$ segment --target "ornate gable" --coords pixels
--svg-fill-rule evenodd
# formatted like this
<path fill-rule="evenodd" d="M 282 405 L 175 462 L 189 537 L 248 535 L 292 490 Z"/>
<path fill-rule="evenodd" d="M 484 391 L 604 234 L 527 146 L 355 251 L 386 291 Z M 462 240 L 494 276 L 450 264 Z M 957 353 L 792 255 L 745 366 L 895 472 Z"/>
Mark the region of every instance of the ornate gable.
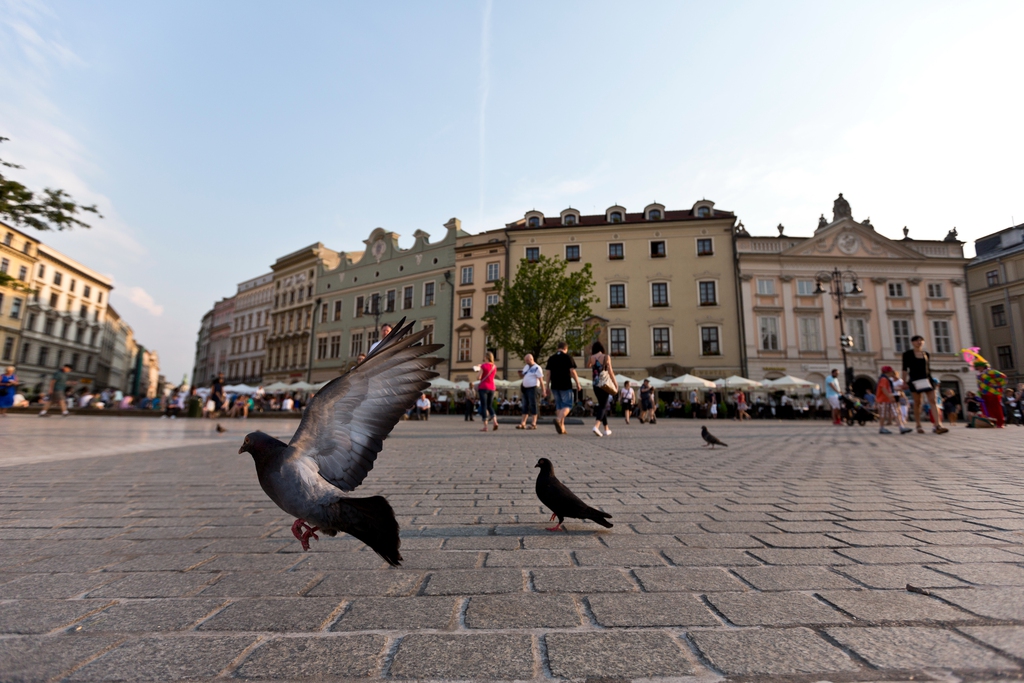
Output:
<path fill-rule="evenodd" d="M 844 218 L 821 230 L 813 236 L 781 252 L 780 256 L 820 256 L 831 255 L 841 258 L 905 259 L 918 260 L 925 260 L 923 255 L 897 242 L 884 237 L 873 230 L 849 218 Z"/>

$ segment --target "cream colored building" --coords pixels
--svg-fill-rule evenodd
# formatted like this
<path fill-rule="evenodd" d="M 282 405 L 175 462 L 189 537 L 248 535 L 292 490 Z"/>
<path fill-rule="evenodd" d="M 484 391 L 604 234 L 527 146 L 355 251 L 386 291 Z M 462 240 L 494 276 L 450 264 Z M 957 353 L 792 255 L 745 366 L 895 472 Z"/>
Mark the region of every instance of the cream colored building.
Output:
<path fill-rule="evenodd" d="M 273 303 L 274 289 L 274 273 L 268 273 L 239 284 L 233 305 L 230 338 L 225 375 L 227 384 L 236 384 L 243 383 L 256 386 L 262 383 L 263 368 L 267 335 L 270 329 L 270 315 Z"/>
<path fill-rule="evenodd" d="M 112 306 L 107 306 L 96 378 L 97 389 L 113 388 L 130 393 L 129 376 L 133 367 L 135 343 L 133 330 L 121 317 Z"/>
<path fill-rule="evenodd" d="M 505 279 L 510 266 L 507 248 L 507 238 L 503 231 L 494 231 L 477 235 L 462 236 L 456 242 L 454 275 L 455 291 L 453 325 L 450 354 L 452 359 L 450 378 L 454 381 L 469 381 L 477 379 L 478 374 L 472 366 L 482 364 L 486 350 L 498 351 L 490 341 L 482 317 L 490 306 L 497 302 L 496 282 Z M 510 375 L 510 379 L 517 379 L 516 368 L 506 373 L 507 355 L 501 352 L 496 358 L 500 376 Z"/>
<path fill-rule="evenodd" d="M 24 385 L 38 391 L 43 390 L 58 367 L 66 363 L 72 366 L 72 380 L 80 386 L 93 384 L 98 370 L 104 321 L 112 284 L 111 280 L 44 244 L 37 244 L 37 261 L 31 273 L 31 286 L 35 291 L 27 303 L 18 362 L 20 379 Z"/>
<path fill-rule="evenodd" d="M 1024 354 L 1024 223 L 980 238 L 975 242 L 976 256 L 967 266 L 967 280 L 975 340 L 983 355 L 993 366 L 1006 374 L 1013 385 L 1024 381 L 1021 365 Z"/>
<path fill-rule="evenodd" d="M 750 236 L 745 230 L 736 234 L 744 328 L 746 375 L 755 380 L 771 379 L 790 374 L 823 385 L 832 368 L 839 368 L 841 381 L 844 374 L 837 301 L 828 294 L 816 293 L 818 274 L 835 270 L 855 272 L 861 292 L 847 291 L 843 302 L 844 332 L 853 338 L 853 348 L 847 348 L 848 362 L 854 373 L 854 391 L 859 394 L 874 388 L 882 366 L 902 367 L 901 357 L 916 333 L 925 337 L 925 348 L 931 353 L 933 374 L 941 380 L 944 389 L 955 389 L 961 396 L 977 384 L 958 350 L 971 344 L 962 244 L 952 231 L 944 241 L 911 239 L 905 227 L 903 239 L 891 239 L 877 232 L 868 219 L 857 222 L 840 194 L 831 223 L 822 216 L 812 236 L 788 236 L 780 226 L 778 236 Z"/>
<path fill-rule="evenodd" d="M 609 207 L 603 214 L 584 215 L 571 207 L 552 217 L 535 210 L 501 230 L 490 231 L 460 242 L 457 275 L 463 262 L 483 262 L 485 266 L 508 253 L 502 276 L 513 279 L 521 262 L 543 256 L 567 260 L 572 271 L 591 263 L 597 300 L 592 306 L 601 341 L 612 356 L 615 372 L 640 379 L 649 375 L 665 379 L 688 373 L 715 379 L 741 372 L 740 330 L 732 242 L 735 214 L 717 209 L 711 201 L 701 200 L 686 210 L 669 210 L 656 202 L 635 213 L 619 205 Z M 471 293 L 472 315 L 467 316 L 458 288 L 453 340 L 460 349 L 469 336 L 470 357 L 460 365 L 481 363 L 486 331 L 478 319 L 487 306 L 486 296 L 492 295 L 485 280 L 482 288 Z M 586 363 L 591 340 L 580 340 L 575 351 L 578 365 Z M 508 358 L 507 379 L 517 379 L 522 359 Z M 477 244 L 488 252 L 477 251 Z"/>
<path fill-rule="evenodd" d="M 273 304 L 271 312 L 271 325 L 266 341 L 266 354 L 264 362 L 263 380 L 266 384 L 282 381 L 288 384 L 307 379 L 311 370 L 310 357 L 310 345 L 314 303 L 317 286 L 318 275 L 321 271 L 334 269 L 339 265 L 340 255 L 318 242 L 279 258 L 272 267 L 273 277 Z"/>
<path fill-rule="evenodd" d="M 0 223 L 0 271 L 14 279 L 13 283 L 6 287 L 0 286 L 0 366 L 15 364 L 21 344 L 21 329 L 26 316 L 27 304 L 31 297 L 31 285 L 32 275 L 37 259 L 39 241 L 16 229 Z"/>

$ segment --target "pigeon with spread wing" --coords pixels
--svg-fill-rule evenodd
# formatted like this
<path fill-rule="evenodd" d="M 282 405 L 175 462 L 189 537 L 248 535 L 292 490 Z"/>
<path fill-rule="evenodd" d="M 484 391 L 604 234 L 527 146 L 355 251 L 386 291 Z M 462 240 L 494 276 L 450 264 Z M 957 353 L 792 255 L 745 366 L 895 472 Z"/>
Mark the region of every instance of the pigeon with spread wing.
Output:
<path fill-rule="evenodd" d="M 370 353 L 364 361 L 322 388 L 310 401 L 289 445 L 259 431 L 247 435 L 239 451 L 252 454 L 261 488 L 281 509 L 297 518 L 291 531 L 307 551 L 310 538 L 318 539 L 317 530 L 331 536 L 343 531 L 361 540 L 393 566 L 401 563 L 398 522 L 390 505 L 382 496 L 359 498 L 343 496 L 360 485 L 372 468 L 386 438 L 407 409 L 438 374 L 431 369 L 442 360 L 429 355 L 444 345 L 422 343 L 430 328 L 413 333 L 413 323 L 404 326 L 404 318 Z"/>

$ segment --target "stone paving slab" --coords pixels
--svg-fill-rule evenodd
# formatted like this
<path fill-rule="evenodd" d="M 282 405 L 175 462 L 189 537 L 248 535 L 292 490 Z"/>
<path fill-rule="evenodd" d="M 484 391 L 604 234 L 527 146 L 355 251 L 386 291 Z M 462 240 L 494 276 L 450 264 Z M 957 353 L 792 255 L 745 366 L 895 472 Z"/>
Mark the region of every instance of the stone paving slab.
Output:
<path fill-rule="evenodd" d="M 510 430 L 480 435 L 456 419 L 399 424 L 358 495 L 387 495 L 402 524 L 404 567 L 392 569 L 353 537 L 323 538 L 303 553 L 289 531 L 291 519 L 268 501 L 256 482 L 250 457 L 237 455 L 237 441 L 255 422 L 230 422 L 228 435 L 213 437 L 208 422 L 179 420 L 169 449 L 154 443 L 169 431 L 133 429 L 115 419 L 43 421 L 12 415 L 2 425 L 18 453 L 0 464 L 0 681 L 293 680 L 651 680 L 798 677 L 789 681 L 1020 677 L 1024 669 L 1024 479 L 1016 459 L 1004 457 L 1016 432 L 1002 430 L 899 437 L 897 450 L 873 432 L 818 423 L 719 422 L 714 429 L 731 447 L 710 452 L 700 447 L 698 422 L 674 419 L 643 427 L 618 425 L 612 438 L 595 440 L 584 427 L 570 426 L 570 435 Z M 613 515 L 614 529 L 568 519 L 568 532 L 546 533 L 547 515 L 533 493 L 536 459 L 552 458 L 558 474 L 577 494 Z M 58 452 L 74 440 L 87 440 L 97 455 L 67 459 Z M 296 422 L 274 421 L 273 434 L 286 438 Z M 928 594 L 906 592 L 907 582 Z"/>

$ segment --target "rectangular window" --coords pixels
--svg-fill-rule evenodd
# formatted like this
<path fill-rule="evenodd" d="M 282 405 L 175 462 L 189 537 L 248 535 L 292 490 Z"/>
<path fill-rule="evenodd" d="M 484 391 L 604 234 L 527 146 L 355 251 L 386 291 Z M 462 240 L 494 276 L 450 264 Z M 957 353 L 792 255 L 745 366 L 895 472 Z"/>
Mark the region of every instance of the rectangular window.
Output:
<path fill-rule="evenodd" d="M 776 293 L 775 288 L 775 279 L 757 279 L 757 294 L 762 295 L 773 295 Z"/>
<path fill-rule="evenodd" d="M 4 294 L 0 292 L 0 314 L 2 314 L 3 308 L 4 298 Z M 32 318 L 30 315 L 30 320 L 32 320 Z"/>
<path fill-rule="evenodd" d="M 528 247 L 525 249 L 526 259 L 530 263 L 539 261 L 540 253 L 540 247 Z"/>
<path fill-rule="evenodd" d="M 2 361 L 8 361 L 12 360 L 14 341 L 14 337 L 6 337 L 4 344 L 2 356 Z"/>
<path fill-rule="evenodd" d="M 352 333 L 351 337 L 350 352 L 350 357 L 355 358 L 363 352 L 363 333 Z"/>
<path fill-rule="evenodd" d="M 1000 370 L 1014 370 L 1014 360 L 1011 346 L 999 346 L 997 349 L 997 360 Z"/>
<path fill-rule="evenodd" d="M 995 327 L 1007 326 L 1007 321 L 1004 304 L 998 304 L 991 306 L 991 311 L 992 325 Z"/>
<path fill-rule="evenodd" d="M 423 306 L 429 306 L 434 305 L 435 299 L 435 282 L 426 282 L 423 286 Z"/>
<path fill-rule="evenodd" d="M 944 320 L 932 320 L 933 340 L 933 348 L 936 353 L 952 353 L 952 344 L 949 321 Z"/>
<path fill-rule="evenodd" d="M 78 353 L 73 353 L 69 364 L 72 370 L 77 370 L 79 355 Z"/>
<path fill-rule="evenodd" d="M 369 311 L 372 315 L 381 312 L 381 297 L 379 293 L 375 293 L 371 295 L 369 305 Z"/>
<path fill-rule="evenodd" d="M 721 355 L 719 339 L 719 327 L 701 327 L 701 341 L 702 345 L 701 352 L 703 356 L 716 356 Z"/>
<path fill-rule="evenodd" d="M 385 312 L 394 312 L 396 309 L 396 299 L 397 291 L 393 289 L 387 291 L 385 297 Z"/>
<path fill-rule="evenodd" d="M 343 301 L 340 299 L 334 302 L 333 321 L 339 321 L 342 317 Z M 259 318 L 257 318 L 257 325 L 259 321 Z"/>
<path fill-rule="evenodd" d="M 486 308 L 488 311 L 499 303 L 499 296 L 496 294 L 487 294 L 486 299 Z"/>
<path fill-rule="evenodd" d="M 83 297 L 88 298 L 90 297 L 91 293 L 91 287 L 87 285 L 83 287 Z"/>
<path fill-rule="evenodd" d="M 357 296 L 355 300 L 354 307 L 354 317 L 362 317 L 364 314 L 364 296 Z"/>
<path fill-rule="evenodd" d="M 986 271 L 986 280 L 988 286 L 994 286 L 999 284 L 999 271 L 997 270 Z"/>
<path fill-rule="evenodd" d="M 98 300 L 97 298 L 98 303 L 102 303 L 103 301 L 103 292 L 98 292 Z"/>
<path fill-rule="evenodd" d="M 70 282 L 70 284 L 69 288 L 71 292 L 75 292 L 76 286 L 76 281 L 73 277 Z"/>
<path fill-rule="evenodd" d="M 668 283 L 652 283 L 652 306 L 657 307 L 666 307 L 669 305 L 668 298 Z"/>
<path fill-rule="evenodd" d="M 820 328 L 818 318 L 799 318 L 800 351 L 821 351 L 821 346 L 820 336 L 819 332 Z"/>
<path fill-rule="evenodd" d="M 49 304 L 51 308 L 57 308 L 59 301 L 59 295 L 56 293 L 51 293 Z"/>
<path fill-rule="evenodd" d="M 622 243 L 610 243 L 608 246 L 609 250 L 608 252 L 608 256 L 610 260 L 622 260 L 624 257 L 624 249 Z"/>
<path fill-rule="evenodd" d="M 79 317 L 83 319 L 87 318 L 88 312 L 87 306 L 85 305 L 81 305 L 80 308 Z"/>
<path fill-rule="evenodd" d="M 414 294 L 414 286 L 406 286 L 403 290 L 403 310 L 407 310 L 413 308 Z"/>
<path fill-rule="evenodd" d="M 458 350 L 458 362 L 471 362 L 471 337 L 465 336 L 459 337 Z"/>
<path fill-rule="evenodd" d="M 858 351 L 867 351 L 867 324 L 866 320 L 857 318 L 849 319 L 849 333 L 853 340 L 853 350 Z"/>
<path fill-rule="evenodd" d="M 780 347 L 779 340 L 779 318 L 771 316 L 759 317 L 759 323 L 760 345 L 761 350 L 774 351 L 778 351 Z"/>
<path fill-rule="evenodd" d="M 697 238 L 697 256 L 704 256 L 713 255 L 714 252 L 713 247 L 713 240 L 710 238 Z"/>
<path fill-rule="evenodd" d="M 327 358 L 328 344 L 328 338 L 326 336 L 317 338 L 317 360 L 323 360 Z"/>
<path fill-rule="evenodd" d="M 611 328 L 609 331 L 609 340 L 610 346 L 609 353 L 613 356 L 627 356 L 627 332 L 625 328 Z M 578 355 L 582 355 L 582 349 Z"/>
<path fill-rule="evenodd" d="M 609 286 L 609 308 L 625 308 L 626 304 L 625 288 L 625 284 L 613 284 Z"/>
<path fill-rule="evenodd" d="M 321 304 L 320 319 L 319 323 L 326 323 L 328 320 L 329 310 L 329 306 L 326 302 Z"/>
<path fill-rule="evenodd" d="M 28 268 L 25 266 L 20 266 L 19 268 L 18 279 L 21 281 L 26 281 L 28 272 Z"/>
<path fill-rule="evenodd" d="M 943 287 L 942 283 L 929 283 L 927 289 L 929 298 L 943 298 Z"/>
<path fill-rule="evenodd" d="M 567 245 L 565 248 L 565 255 L 566 261 L 570 261 L 575 262 L 580 261 L 580 245 Z"/>
<path fill-rule="evenodd" d="M 656 327 L 652 329 L 653 339 L 653 356 L 671 356 L 670 329 L 666 327 Z"/>
<path fill-rule="evenodd" d="M 487 282 L 492 282 L 497 281 L 500 277 L 500 263 L 488 263 L 486 267 L 486 278 Z"/>
<path fill-rule="evenodd" d="M 24 342 L 21 350 L 20 363 L 26 363 L 29 357 L 31 346 L 29 342 Z"/>
<path fill-rule="evenodd" d="M 40 263 L 38 270 L 38 277 L 42 279 L 45 275 L 45 265 L 41 264 Z"/>
<path fill-rule="evenodd" d="M 568 345 L 568 349 L 569 355 L 576 356 L 583 356 L 582 334 L 582 330 L 578 328 L 574 328 L 566 331 L 566 341 Z"/>
<path fill-rule="evenodd" d="M 910 337 L 910 328 L 908 320 L 892 320 L 894 348 L 897 353 L 903 353 L 911 348 Z"/>
<path fill-rule="evenodd" d="M 57 286 L 60 286 L 62 282 L 62 273 L 58 272 L 55 272 L 53 278 L 53 284 Z"/>
<path fill-rule="evenodd" d="M 651 258 L 664 258 L 666 255 L 666 246 L 665 241 L 650 241 L 650 252 Z"/>
<path fill-rule="evenodd" d="M 472 317 L 472 297 L 460 297 L 460 318 L 468 318 Z"/>
<path fill-rule="evenodd" d="M 330 358 L 335 359 L 340 357 L 341 335 L 333 335 L 330 339 Z"/>
<path fill-rule="evenodd" d="M 43 346 L 39 348 L 38 361 L 37 365 L 42 367 L 46 367 L 48 362 L 49 351 L 48 347 Z"/>
<path fill-rule="evenodd" d="M 55 320 L 54 318 L 47 317 L 44 322 L 44 326 L 43 333 L 48 336 L 52 336 L 54 328 Z"/>
<path fill-rule="evenodd" d="M 0 273 L 7 274 L 9 269 L 10 263 L 9 259 L 3 257 L 0 261 Z"/>
<path fill-rule="evenodd" d="M 372 349 L 379 339 L 379 330 L 375 329 L 376 330 L 371 330 L 366 333 L 367 341 L 367 354 Z"/>
<path fill-rule="evenodd" d="M 463 285 L 468 285 L 473 284 L 473 272 L 474 270 L 473 266 L 463 266 L 461 269 L 461 276 L 460 283 Z"/>
<path fill-rule="evenodd" d="M 902 282 L 889 282 L 888 285 L 888 291 L 889 297 L 896 298 L 900 298 L 904 297 L 904 288 Z"/>
<path fill-rule="evenodd" d="M 699 287 L 699 302 L 701 306 L 706 306 L 717 305 L 716 282 L 712 281 L 701 281 L 698 283 Z"/>
<path fill-rule="evenodd" d="M 803 296 L 811 296 L 815 294 L 815 280 L 797 280 L 797 294 Z"/>
<path fill-rule="evenodd" d="M 10 316 L 13 319 L 19 319 L 23 301 L 21 298 L 14 298 L 11 305 Z"/>

